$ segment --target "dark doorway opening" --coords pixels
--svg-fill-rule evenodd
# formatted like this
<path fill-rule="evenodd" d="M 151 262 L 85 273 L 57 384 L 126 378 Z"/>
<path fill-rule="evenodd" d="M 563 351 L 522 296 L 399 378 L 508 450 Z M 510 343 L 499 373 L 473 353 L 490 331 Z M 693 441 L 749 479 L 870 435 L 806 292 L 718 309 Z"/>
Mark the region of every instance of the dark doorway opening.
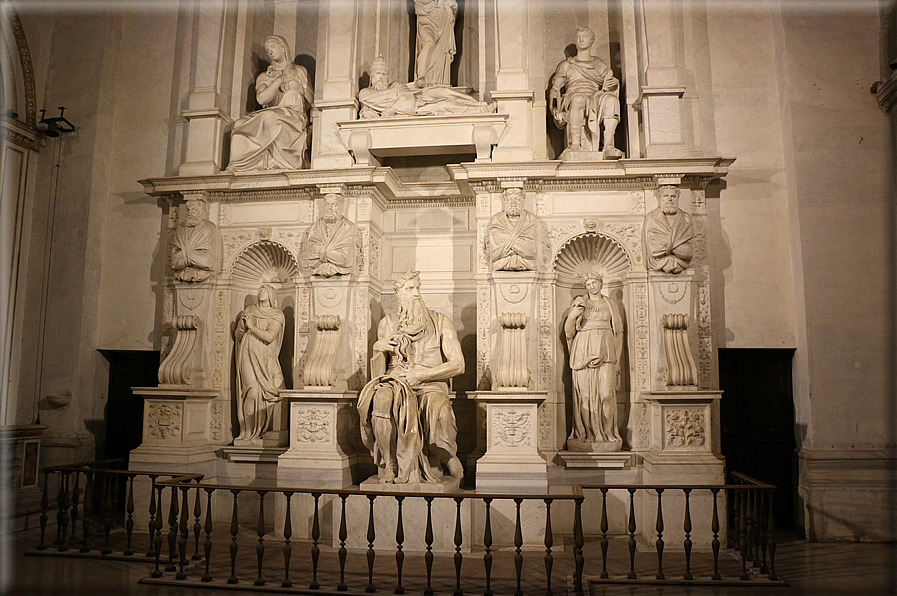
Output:
<path fill-rule="evenodd" d="M 797 468 L 794 431 L 794 410 L 792 390 L 792 369 L 793 349 L 719 349 L 720 388 L 724 391 L 721 401 L 721 446 L 727 470 L 738 471 L 775 486 L 775 519 L 777 527 L 794 529 Z"/>
<path fill-rule="evenodd" d="M 102 451 L 102 458 L 128 458 L 130 451 L 139 446 L 142 441 L 143 399 L 133 394 L 130 387 L 154 387 L 158 385 L 159 351 L 111 351 L 105 350 L 101 352 L 109 362 L 109 381 L 105 420 L 106 424 L 105 442 Z"/>

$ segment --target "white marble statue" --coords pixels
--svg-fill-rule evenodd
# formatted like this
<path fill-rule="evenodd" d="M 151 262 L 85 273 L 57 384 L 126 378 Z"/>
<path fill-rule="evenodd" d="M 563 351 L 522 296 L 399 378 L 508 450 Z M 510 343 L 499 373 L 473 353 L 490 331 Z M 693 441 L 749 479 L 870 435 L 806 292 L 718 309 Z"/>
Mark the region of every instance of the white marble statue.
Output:
<path fill-rule="evenodd" d="M 267 38 L 263 45 L 272 64 L 256 78 L 256 99 L 264 108 L 238 119 L 235 123 L 231 136 L 230 162 L 227 171 L 240 172 L 267 170 L 289 170 L 307 167 L 306 155 L 310 130 L 308 113 L 314 98 L 312 86 L 305 68 L 294 63 L 287 42 L 283 37 L 275 35 Z"/>
<path fill-rule="evenodd" d="M 237 440 L 247 440 L 260 439 L 271 425 L 274 404 L 281 400 L 277 392 L 285 387 L 284 378 L 278 358 L 281 349 L 285 320 L 283 312 L 277 308 L 275 290 L 269 285 L 262 285 L 257 294 L 258 301 L 242 311 L 238 317 L 235 333 L 236 380 L 238 403 L 237 411 L 240 430 Z"/>
<path fill-rule="evenodd" d="M 454 27 L 458 6 L 456 0 L 414 0 L 417 28 L 415 67 L 415 79 L 422 79 L 432 85 L 450 85 L 450 74 L 451 66 L 456 50 Z"/>
<path fill-rule="evenodd" d="M 502 210 L 490 218 L 488 235 L 489 255 L 493 271 L 530 271 L 536 269 L 536 262 L 538 223 L 535 215 L 524 208 L 525 192 L 520 188 L 509 188 L 504 191 L 502 197 Z"/>
<path fill-rule="evenodd" d="M 595 40 L 595 33 L 590 29 L 580 27 L 575 34 L 575 43 L 577 54 L 560 62 L 553 76 L 549 92 L 549 107 L 557 126 L 566 129 L 566 146 L 568 151 L 603 151 L 604 159 L 619 159 L 624 154 L 614 147 L 614 134 L 620 119 L 619 80 L 615 78 L 611 69 L 602 59 L 591 55 L 591 48 Z M 603 146 L 600 142 L 603 125 Z"/>
<path fill-rule="evenodd" d="M 693 254 L 692 242 L 695 235 L 691 216 L 679 208 L 680 189 L 676 186 L 664 185 L 659 188 L 659 207 L 646 214 L 643 228 L 646 265 L 649 270 L 677 274 L 690 267 Z"/>
<path fill-rule="evenodd" d="M 572 373 L 573 391 L 573 427 L 567 442 L 568 451 L 619 451 L 622 443 L 617 427 L 616 412 L 616 391 L 621 385 L 620 368 L 623 343 L 623 318 L 616 302 L 602 294 L 603 279 L 597 272 L 591 271 L 582 276 L 587 295 L 575 297 L 564 324 L 564 330 L 569 349 L 569 362 Z"/>
<path fill-rule="evenodd" d="M 395 281 L 394 286 L 398 303 L 398 311 L 383 318 L 378 325 L 378 340 L 373 344 L 372 379 L 361 391 L 358 402 L 363 443 L 370 450 L 379 469 L 379 483 L 441 482 L 444 468 L 452 477 L 463 477 L 462 465 L 456 454 L 457 426 L 448 393 L 447 380 L 464 372 L 465 367 L 463 355 L 454 324 L 447 316 L 430 310 L 421 299 L 419 273 L 410 270 Z"/>
<path fill-rule="evenodd" d="M 304 258 L 306 267 L 315 275 L 329 277 L 351 273 L 355 257 L 356 226 L 344 216 L 345 199 L 342 195 L 334 193 L 325 194 L 323 215 L 317 219 L 311 227 L 304 248 Z"/>
<path fill-rule="evenodd" d="M 432 85 L 420 78 L 411 83 L 389 82 L 387 64 L 381 55 L 371 63 L 370 86 L 359 91 L 358 99 L 361 104 L 360 118 L 365 119 L 411 116 L 430 116 L 460 114 L 476 114 L 495 112 L 495 105 L 481 102 L 470 96 L 455 90 L 448 86 Z"/>
<path fill-rule="evenodd" d="M 169 261 L 176 280 L 184 282 L 199 282 L 207 280 L 213 275 L 218 253 L 218 230 L 216 225 L 208 220 L 208 203 L 201 199 L 187 199 L 186 204 L 186 218 L 171 232 Z"/>

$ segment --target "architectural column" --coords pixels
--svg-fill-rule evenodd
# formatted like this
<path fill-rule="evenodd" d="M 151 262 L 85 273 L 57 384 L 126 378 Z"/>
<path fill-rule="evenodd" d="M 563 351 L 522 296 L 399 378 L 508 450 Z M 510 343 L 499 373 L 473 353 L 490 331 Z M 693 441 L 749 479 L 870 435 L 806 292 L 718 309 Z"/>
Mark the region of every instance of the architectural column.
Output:
<path fill-rule="evenodd" d="M 497 105 L 497 112 L 509 115 L 508 126 L 497 147 L 492 152 L 492 161 L 525 161 L 534 159 L 533 144 L 533 104 L 535 95 L 530 82 L 527 46 L 528 30 L 528 0 L 495 0 L 495 18 L 497 34 L 496 45 L 496 88 L 491 91 L 491 98 Z"/>
<path fill-rule="evenodd" d="M 346 1 L 321 3 L 319 18 L 319 34 L 318 45 L 321 61 L 318 66 L 315 85 L 315 103 L 312 111 L 313 131 L 312 138 L 311 165 L 312 169 L 325 169 L 349 167 L 353 164 L 353 160 L 341 139 L 336 123 L 355 119 L 357 114 L 358 68 L 356 53 L 358 0 L 344 0 Z"/>
<path fill-rule="evenodd" d="M 236 13 L 228 2 L 207 3 L 196 0 L 195 11 L 188 25 L 197 39 L 189 62 L 190 78 L 186 107 L 181 113 L 187 121 L 184 162 L 178 170 L 181 176 L 210 175 L 218 173 L 223 167 L 224 128 L 230 123 L 228 103 L 233 81 L 234 47 L 236 43 Z M 184 47 L 190 47 L 189 40 L 185 40 Z"/>

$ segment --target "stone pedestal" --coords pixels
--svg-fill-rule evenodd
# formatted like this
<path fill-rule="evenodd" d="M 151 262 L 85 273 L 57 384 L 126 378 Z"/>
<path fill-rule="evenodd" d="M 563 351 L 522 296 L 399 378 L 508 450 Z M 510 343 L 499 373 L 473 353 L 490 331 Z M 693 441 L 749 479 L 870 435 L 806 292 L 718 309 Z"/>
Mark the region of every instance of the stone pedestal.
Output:
<path fill-rule="evenodd" d="M 5 453 L 4 461 L 11 469 L 7 479 L 10 483 L 0 499 L 0 515 L 11 524 L 3 529 L 4 533 L 9 530 L 16 531 L 34 524 L 40 510 L 41 488 L 39 481 L 41 436 L 48 426 L 37 424 L 0 427 L 0 447 Z"/>
<path fill-rule="evenodd" d="M 547 463 L 538 450 L 538 407 L 547 397 L 547 392 L 493 392 L 468 393 L 475 401 L 484 403 L 486 407 L 486 452 L 476 463 L 476 482 L 478 491 L 495 492 L 547 492 L 548 486 Z"/>

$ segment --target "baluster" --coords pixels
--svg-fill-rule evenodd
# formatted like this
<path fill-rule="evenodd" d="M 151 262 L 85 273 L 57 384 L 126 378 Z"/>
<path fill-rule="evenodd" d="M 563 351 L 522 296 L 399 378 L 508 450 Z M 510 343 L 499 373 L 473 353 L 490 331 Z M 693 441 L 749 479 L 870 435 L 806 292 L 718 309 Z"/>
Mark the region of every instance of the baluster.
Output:
<path fill-rule="evenodd" d="M 574 593 L 578 596 L 583 596 L 583 590 L 582 579 L 584 563 L 583 549 L 584 539 L 582 526 L 581 511 L 582 505 L 584 498 L 575 498 L 574 521 L 574 556 L 575 560 L 574 583 Z"/>
<path fill-rule="evenodd" d="M 718 538 L 718 534 L 720 527 L 718 515 L 717 498 L 720 488 L 712 488 L 711 490 L 713 497 L 713 504 L 711 530 L 713 534 L 712 546 L 713 556 L 713 574 L 711 576 L 713 580 L 720 580 L 721 576 L 719 573 L 719 558 L 720 542 Z"/>
<path fill-rule="evenodd" d="M 228 584 L 235 584 L 239 582 L 236 576 L 236 559 L 238 547 L 237 542 L 237 535 L 239 530 L 238 519 L 238 496 L 241 491 L 238 489 L 231 489 L 233 496 L 232 518 L 230 530 L 231 534 L 231 542 L 229 547 L 231 562 L 231 574 L 227 581 Z"/>
<path fill-rule="evenodd" d="M 162 576 L 162 572 L 160 569 L 160 562 L 162 542 L 161 532 L 162 528 L 162 495 L 163 487 L 156 487 L 152 487 L 157 490 L 157 497 L 156 501 L 158 505 L 158 513 L 155 518 L 155 524 L 153 531 L 155 537 L 154 540 L 153 550 L 155 555 L 155 565 L 154 570 L 151 574 L 151 577 L 158 578 Z"/>
<path fill-rule="evenodd" d="M 492 498 L 484 498 L 485 506 L 484 548 L 485 546 L 484 562 L 486 581 L 486 589 L 483 596 L 493 596 L 491 585 L 491 572 L 493 557 L 491 553 L 491 546 L 493 541 L 492 537 L 491 520 L 491 506 Z"/>
<path fill-rule="evenodd" d="M 749 489 L 747 490 L 746 507 L 744 512 L 747 523 L 746 530 L 746 556 L 752 563 L 755 556 L 753 548 L 754 538 L 754 530 L 755 524 L 753 508 L 754 505 L 755 491 Z"/>
<path fill-rule="evenodd" d="M 607 498 L 608 488 L 601 488 L 602 498 L 602 506 L 601 523 L 600 527 L 601 531 L 601 536 L 600 543 L 602 554 L 602 571 L 600 577 L 603 579 L 608 579 L 609 575 L 607 569 L 607 557 L 609 542 L 607 536 L 608 529 L 609 527 L 607 515 Z"/>
<path fill-rule="evenodd" d="M 734 549 L 737 553 L 741 551 L 741 533 L 740 529 L 741 525 L 740 508 L 740 491 L 737 489 L 731 489 L 726 492 L 731 500 L 732 521 L 731 528 L 734 529 L 734 535 L 732 538 L 734 545 Z"/>
<path fill-rule="evenodd" d="M 760 570 L 760 574 L 768 574 L 769 570 L 767 564 L 768 528 L 767 522 L 769 514 L 768 509 L 772 506 L 771 499 L 766 491 L 760 491 L 758 497 L 761 504 L 759 511 L 758 523 L 759 529 L 759 548 L 758 553 L 761 561 Z"/>
<path fill-rule="evenodd" d="M 40 541 L 37 550 L 46 550 L 47 546 L 45 542 L 46 530 L 48 520 L 49 502 L 49 472 L 43 471 L 44 478 L 41 502 L 41 514 L 39 518 L 40 534 Z"/>
<path fill-rule="evenodd" d="M 460 585 L 461 579 L 461 571 L 463 559 L 460 551 L 463 538 L 461 524 L 461 508 L 463 497 L 454 497 L 456 504 L 456 518 L 454 538 L 455 549 L 454 562 L 456 573 L 456 586 L 452 596 L 463 596 L 463 592 Z"/>
<path fill-rule="evenodd" d="M 425 562 L 427 577 L 427 583 L 424 592 L 424 596 L 432 596 L 434 592 L 431 585 L 432 573 L 432 565 L 434 556 L 432 552 L 432 546 L 434 538 L 432 524 L 431 505 L 432 507 L 433 497 L 425 497 L 427 508 L 427 519 L 425 533 L 426 550 L 425 557 Z"/>
<path fill-rule="evenodd" d="M 339 591 L 346 591 L 347 587 L 345 580 L 345 570 L 347 551 L 345 547 L 345 543 L 347 536 L 347 530 L 345 508 L 347 494 L 339 494 L 341 501 L 341 508 L 339 534 L 340 547 L 338 553 L 340 569 L 340 579 L 336 589 Z"/>
<path fill-rule="evenodd" d="M 521 552 L 522 542 L 522 534 L 520 508 L 522 502 L 522 498 L 515 498 L 516 510 L 515 535 L 514 539 L 515 551 L 515 555 L 514 559 L 517 585 L 516 585 L 515 596 L 523 596 L 523 592 L 521 586 L 521 579 L 523 559 Z"/>
<path fill-rule="evenodd" d="M 628 579 L 638 579 L 634 569 L 634 562 L 636 546 L 635 533 L 637 528 L 634 511 L 634 498 L 635 488 L 628 488 L 630 499 L 630 510 L 628 526 L 629 534 L 628 544 L 630 557 L 630 570 L 628 574 Z"/>
<path fill-rule="evenodd" d="M 403 515 L 403 509 L 402 509 L 404 497 L 400 496 L 396 496 L 398 507 L 398 513 L 396 529 L 396 536 L 397 550 L 396 554 L 397 580 L 397 585 L 394 591 L 395 594 L 403 594 L 404 590 L 402 583 L 402 573 L 404 558 L 403 546 L 404 538 Z"/>
<path fill-rule="evenodd" d="M 189 516 L 190 518 L 188 497 L 189 485 L 180 487 L 182 498 L 182 504 L 180 514 L 179 536 L 178 540 L 179 562 L 179 569 L 175 579 L 181 580 L 187 577 L 185 570 L 187 562 L 187 544 L 189 536 Z"/>
<path fill-rule="evenodd" d="M 74 473 L 74 485 L 71 494 L 71 534 L 69 540 L 73 546 L 77 543 L 76 534 L 78 518 L 79 493 L 80 483 L 80 472 L 76 471 Z"/>
<path fill-rule="evenodd" d="M 746 514 L 747 500 L 744 491 L 740 491 L 739 500 L 739 547 L 742 564 L 742 572 L 738 579 L 745 581 L 749 579 L 747 568 L 747 525 Z"/>
<path fill-rule="evenodd" d="M 57 538 L 56 543 L 58 552 L 67 550 L 66 541 L 68 518 L 69 497 L 68 492 L 69 476 L 70 472 L 64 471 L 60 476 L 57 500 L 58 507 L 57 518 Z"/>
<path fill-rule="evenodd" d="M 190 559 L 197 561 L 202 559 L 202 556 L 199 551 L 199 544 L 202 527 L 200 520 L 202 515 L 201 502 L 201 491 L 199 487 L 199 480 L 197 480 L 195 495 L 194 512 L 194 521 L 193 528 L 195 545 L 194 543 L 194 553 Z"/>
<path fill-rule="evenodd" d="M 111 516 L 110 522 L 113 527 L 114 525 L 114 517 L 118 511 L 119 499 L 119 489 L 118 485 L 120 481 L 121 475 L 113 474 L 110 477 L 110 500 L 111 506 L 110 510 Z"/>
<path fill-rule="evenodd" d="M 283 533 L 284 537 L 283 555 L 284 563 L 284 579 L 281 584 L 282 587 L 287 588 L 291 587 L 292 583 L 289 578 L 290 563 L 292 547 L 291 548 L 290 539 L 292 534 L 291 511 L 291 498 L 293 493 L 288 491 L 284 493 L 286 500 L 286 509 Z"/>
<path fill-rule="evenodd" d="M 126 547 L 123 554 L 126 556 L 132 556 L 134 552 L 131 547 L 133 529 L 134 525 L 133 515 L 134 511 L 134 501 L 133 488 L 135 474 L 127 474 L 127 491 L 128 491 L 126 503 L 126 520 L 125 524 L 127 539 Z"/>
<path fill-rule="evenodd" d="M 312 493 L 314 500 L 314 508 L 312 530 L 313 545 L 311 551 L 313 569 L 312 580 L 308 587 L 311 589 L 318 589 L 320 586 L 317 580 L 317 572 L 320 550 L 318 546 L 318 541 L 320 536 L 319 513 L 319 498 L 322 493 Z"/>
<path fill-rule="evenodd" d="M 367 497 L 369 501 L 369 515 L 367 532 L 368 550 L 366 554 L 367 560 L 369 581 L 365 591 L 370 593 L 376 591 L 373 581 L 373 567 L 375 559 L 375 553 L 373 547 L 376 536 L 374 524 L 374 502 L 377 496 L 368 494 Z"/>
<path fill-rule="evenodd" d="M 657 504 L 656 527 L 657 536 L 656 547 L 658 563 L 658 571 L 655 579 L 662 580 L 666 579 L 663 570 L 662 562 L 663 556 L 664 542 L 662 538 L 662 535 L 664 528 L 662 508 L 662 498 L 663 488 L 655 488 L 658 499 Z"/>
<path fill-rule="evenodd" d="M 166 572 L 172 572 L 177 570 L 175 562 L 178 528 L 178 519 L 179 509 L 178 502 L 177 487 L 173 486 L 171 490 L 169 517 L 168 521 L 169 523 L 168 543 L 169 551 L 169 562 L 165 569 Z"/>
<path fill-rule="evenodd" d="M 213 529 L 212 512 L 211 513 L 212 495 L 214 489 L 210 488 L 205 488 L 207 495 L 206 516 L 204 528 L 206 537 L 204 543 L 205 565 L 205 572 L 201 579 L 202 582 L 208 582 L 212 581 L 212 577 L 210 571 L 211 547 L 212 549 L 211 534 Z"/>
<path fill-rule="evenodd" d="M 82 545 L 80 552 L 85 553 L 90 552 L 88 541 L 90 534 L 90 519 L 93 512 L 93 493 L 94 479 L 93 481 L 94 472 L 90 471 L 85 471 L 85 486 L 82 510 Z M 152 542 L 153 534 L 153 529 L 151 526 L 150 531 L 150 539 Z"/>
<path fill-rule="evenodd" d="M 685 494 L 685 504 L 684 523 L 683 527 L 685 536 L 684 541 L 684 545 L 686 568 L 684 579 L 689 580 L 693 579 L 690 566 L 691 562 L 691 558 L 692 542 L 690 538 L 690 534 L 692 530 L 692 525 L 690 513 L 690 496 L 691 488 L 685 488 L 683 490 Z"/>
<path fill-rule="evenodd" d="M 108 476 L 104 476 L 104 480 L 103 485 L 105 489 L 105 495 L 103 511 L 104 513 L 103 519 L 104 535 L 104 547 L 101 551 L 101 554 L 106 555 L 112 552 L 110 545 L 110 536 L 113 520 L 113 498 L 114 488 L 113 484 L 116 476 L 112 475 Z M 175 494 L 172 498 L 176 498 Z"/>
<path fill-rule="evenodd" d="M 768 489 L 769 496 L 768 519 L 767 523 L 768 535 L 769 569 L 768 579 L 775 582 L 779 579 L 775 572 L 774 564 L 775 560 L 776 543 L 775 536 L 775 526 L 773 500 L 775 489 Z"/>
<path fill-rule="evenodd" d="M 257 527 L 258 543 L 256 547 L 257 560 L 258 564 L 258 575 L 253 585 L 260 586 L 265 585 L 262 575 L 263 560 L 265 552 L 264 537 L 265 529 L 264 506 L 264 498 L 266 495 L 266 491 L 257 491 L 259 498 L 258 522 Z"/>
<path fill-rule="evenodd" d="M 756 568 L 763 566 L 761 550 L 762 538 L 762 529 L 765 524 L 761 523 L 761 513 L 763 493 L 759 490 L 754 490 L 752 517 L 754 521 L 752 554 L 753 556 L 753 567 Z"/>
<path fill-rule="evenodd" d="M 553 544 L 553 540 L 551 520 L 551 505 L 554 499 L 546 498 L 544 500 L 546 504 L 546 516 L 545 539 L 546 554 L 545 557 L 546 583 L 546 589 L 545 596 L 553 596 L 551 585 L 551 580 L 553 564 L 553 557 L 551 551 Z"/>
<path fill-rule="evenodd" d="M 149 539 L 150 547 L 146 554 L 147 557 L 155 557 L 156 554 L 154 546 L 155 526 L 155 520 L 157 508 L 155 492 L 155 482 L 158 475 L 150 475 L 151 485 L 149 511 L 149 523 L 148 521 Z M 85 504 L 87 500 L 87 496 L 85 494 Z"/>

